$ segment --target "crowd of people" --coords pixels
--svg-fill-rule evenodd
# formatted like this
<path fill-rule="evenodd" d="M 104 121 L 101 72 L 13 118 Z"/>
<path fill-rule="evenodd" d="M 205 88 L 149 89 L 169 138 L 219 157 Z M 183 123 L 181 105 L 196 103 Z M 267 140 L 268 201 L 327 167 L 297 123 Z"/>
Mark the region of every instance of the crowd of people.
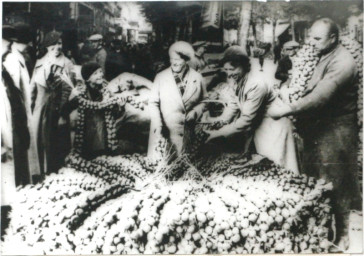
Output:
<path fill-rule="evenodd" d="M 251 72 L 250 58 L 244 49 L 238 46 L 230 46 L 224 53 L 220 61 L 221 70 L 208 85 L 200 72 L 206 65 L 204 57 L 206 42 L 197 42 L 192 45 L 182 41 L 175 42 L 168 48 L 148 45 L 141 49 L 134 45 L 126 46 L 119 40 L 112 41 L 107 51 L 103 45 L 103 37 L 97 34 L 90 37 L 80 50 L 76 59 L 62 53 L 62 35 L 55 31 L 49 32 L 42 43 L 46 53 L 33 66 L 25 51 L 29 38 L 24 35 L 24 25 L 3 26 L 3 34 L 1 104 L 2 162 L 13 159 L 16 186 L 37 182 L 46 174 L 57 172 L 62 166 L 74 143 L 71 130 L 72 115 L 80 104 L 78 96 L 82 94 L 90 102 L 108 102 L 107 83 L 123 73 L 128 75 L 128 80 L 146 84 L 151 88 L 149 101 L 150 127 L 148 155 L 152 160 L 158 141 L 162 138 L 168 141 L 169 147 L 177 156 L 187 152 L 193 143 L 193 133 L 195 125 L 202 117 L 207 105 L 206 100 L 215 100 L 218 90 L 225 92 L 230 110 L 229 123 L 216 130 L 209 131 L 205 149 L 239 153 L 256 152 L 293 171 L 324 179 L 333 183 L 335 199 L 333 204 L 337 226 L 336 243 L 344 249 L 348 246 L 348 214 L 351 209 L 361 209 L 361 198 L 356 177 L 357 163 L 356 158 L 358 130 L 356 126 L 356 83 L 358 76 L 354 60 L 346 49 L 339 44 L 339 28 L 331 19 L 319 19 L 311 27 L 311 43 L 319 53 L 320 60 L 309 83 L 310 92 L 301 99 L 292 103 L 281 100 L 285 90 L 275 91 L 270 82 L 265 80 L 263 75 Z M 94 110 L 85 113 L 83 154 L 85 158 L 91 159 L 104 154 L 113 154 L 107 144 L 106 124 L 105 115 Z M 282 81 L 281 89 L 291 81 L 292 59 L 300 45 L 295 42 L 288 42 L 283 47 L 282 58 L 278 63 L 276 78 Z M 300 153 L 294 135 L 294 128 L 289 115 L 297 119 L 296 128 L 304 143 Z M 124 109 L 125 99 L 119 97 L 117 106 L 112 112 L 116 119 Z M 79 73 L 75 72 L 77 64 L 82 66 Z"/>

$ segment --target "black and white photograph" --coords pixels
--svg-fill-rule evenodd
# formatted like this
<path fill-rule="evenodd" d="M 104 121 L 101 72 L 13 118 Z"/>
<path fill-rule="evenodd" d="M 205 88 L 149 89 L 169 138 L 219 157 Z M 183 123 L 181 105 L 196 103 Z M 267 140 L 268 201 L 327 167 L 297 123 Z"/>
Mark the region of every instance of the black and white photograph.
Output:
<path fill-rule="evenodd" d="M 1 165 L 1 233 L 0 254 L 5 255 L 215 254 L 363 254 L 363 218 L 362 214 L 363 168 L 363 0 L 333 1 L 268 1 L 84 1 L 39 1 L 1 1 L 2 19 L 2 72 L 0 89 Z"/>

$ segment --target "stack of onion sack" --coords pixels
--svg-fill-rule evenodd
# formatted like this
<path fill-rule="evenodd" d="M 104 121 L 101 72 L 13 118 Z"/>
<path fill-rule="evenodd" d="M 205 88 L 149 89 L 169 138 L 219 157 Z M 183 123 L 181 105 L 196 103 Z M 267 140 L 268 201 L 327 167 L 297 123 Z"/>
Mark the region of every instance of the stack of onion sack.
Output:
<path fill-rule="evenodd" d="M 302 97 L 308 83 L 312 76 L 319 59 L 316 52 L 314 50 L 313 46 L 309 45 L 310 44 L 305 44 L 297 53 L 295 57 L 292 61 L 293 62 L 292 71 L 292 79 L 289 85 L 289 99 L 291 102 L 297 100 Z"/>
<path fill-rule="evenodd" d="M 362 149 L 363 137 L 363 52 L 362 45 L 357 42 L 346 35 L 341 35 L 340 40 L 341 44 L 351 53 L 355 60 L 357 67 L 359 79 L 358 84 L 358 95 L 357 106 L 358 110 L 357 114 L 358 120 L 358 127 L 360 128 L 359 135 L 359 147 L 358 154 L 359 176 L 359 180 L 362 181 L 362 168 L 363 164 L 362 160 L 363 154 Z"/>
<path fill-rule="evenodd" d="M 203 164 L 195 164 L 207 178 L 201 181 L 191 180 L 177 180 L 173 182 L 151 173 L 154 168 L 140 155 L 114 157 L 101 157 L 90 162 L 86 162 L 77 156 L 67 160 L 69 165 L 75 167 L 78 171 L 67 168 L 61 170 L 59 174 L 48 176 L 42 184 L 19 188 L 19 200 L 13 207 L 10 225 L 1 250 L 5 254 L 91 254 L 178 253 L 182 254 L 225 253 L 252 253 L 283 252 L 292 253 L 327 252 L 329 244 L 328 239 L 331 213 L 329 195 L 331 187 L 322 181 L 302 175 L 296 175 L 274 164 L 269 160 L 257 155 L 225 155 L 213 161 L 209 159 Z"/>

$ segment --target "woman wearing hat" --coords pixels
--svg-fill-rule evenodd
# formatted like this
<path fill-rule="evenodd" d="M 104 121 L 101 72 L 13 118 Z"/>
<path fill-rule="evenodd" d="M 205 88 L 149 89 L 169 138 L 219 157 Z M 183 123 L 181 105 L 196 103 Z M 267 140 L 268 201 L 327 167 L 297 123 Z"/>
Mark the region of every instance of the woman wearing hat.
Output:
<path fill-rule="evenodd" d="M 37 145 L 37 149 L 36 156 L 39 162 L 41 174 L 52 172 L 56 172 L 62 166 L 65 156 L 69 153 L 70 145 L 69 129 L 67 127 L 67 122 L 65 118 L 61 117 L 60 112 L 62 107 L 66 102 L 73 87 L 71 79 L 71 74 L 73 67 L 72 63 L 62 52 L 62 41 L 60 33 L 53 31 L 46 34 L 43 44 L 47 51 L 44 57 L 38 60 L 36 64 L 31 82 L 31 86 L 33 94 L 33 106 L 34 104 L 32 129 Z"/>
<path fill-rule="evenodd" d="M 234 116 L 232 116 L 232 122 L 224 126 L 218 130 L 208 131 L 209 135 L 208 141 L 215 142 L 218 148 L 224 151 L 245 153 L 251 150 L 252 141 L 254 141 L 255 148 L 258 153 L 291 170 L 298 172 L 298 167 L 293 136 L 291 123 L 289 119 L 282 119 L 278 122 L 266 116 L 266 109 L 275 99 L 272 88 L 263 80 L 250 72 L 250 61 L 242 48 L 238 46 L 232 46 L 225 51 L 224 56 L 221 62 L 223 69 L 226 74 L 226 78 L 224 82 L 218 86 L 223 93 L 231 91 L 235 94 L 236 98 L 231 100 L 231 104 L 233 108 L 235 107 Z M 218 139 L 218 146 L 216 139 Z"/>
<path fill-rule="evenodd" d="M 158 74 L 155 79 L 151 94 L 149 103 L 151 118 L 148 152 L 148 156 L 152 158 L 157 157 L 155 149 L 159 140 L 164 138 L 168 143 L 168 147 L 176 156 L 180 155 L 188 150 L 190 144 L 195 122 L 202 114 L 205 105 L 200 103 L 206 97 L 206 92 L 202 76 L 194 70 L 189 67 L 187 63 L 194 55 L 194 51 L 191 45 L 186 42 L 178 41 L 169 48 L 169 54 L 171 66 Z"/>
<path fill-rule="evenodd" d="M 107 84 L 104 78 L 104 74 L 100 65 L 95 62 L 88 62 L 81 67 L 81 75 L 85 82 L 85 88 L 77 87 L 73 89 L 68 102 L 62 110 L 63 115 L 68 115 L 79 106 L 78 96 L 82 93 L 84 98 L 95 102 L 109 101 L 108 97 L 111 97 L 111 92 L 106 88 Z M 114 152 L 108 147 L 107 140 L 108 135 L 107 134 L 105 116 L 105 111 L 97 109 L 94 110 L 90 109 L 85 110 L 84 129 L 85 132 L 81 152 L 82 156 L 87 159 L 92 159 L 101 155 L 108 155 Z M 114 110 L 113 113 L 116 118 L 122 113 L 116 104 L 115 112 Z M 125 101 L 121 96 L 118 102 L 120 107 L 124 107 Z"/>

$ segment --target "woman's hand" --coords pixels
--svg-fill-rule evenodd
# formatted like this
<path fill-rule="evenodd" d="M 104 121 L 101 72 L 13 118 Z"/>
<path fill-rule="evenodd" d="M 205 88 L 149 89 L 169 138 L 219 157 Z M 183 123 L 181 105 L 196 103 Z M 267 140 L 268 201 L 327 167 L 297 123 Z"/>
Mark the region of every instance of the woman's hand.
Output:
<path fill-rule="evenodd" d="M 61 126 L 67 124 L 67 121 L 62 117 L 60 117 L 58 121 L 58 126 Z"/>
<path fill-rule="evenodd" d="M 73 88 L 69 97 L 69 101 L 70 101 L 76 97 L 80 95 L 80 89 L 78 87 L 74 87 L 76 88 Z"/>
<path fill-rule="evenodd" d="M 283 102 L 288 103 L 289 103 L 289 96 L 290 92 L 289 89 L 285 83 L 284 86 L 283 84 L 279 91 L 279 97 Z"/>
<path fill-rule="evenodd" d="M 186 117 L 186 121 L 189 122 L 193 122 L 197 120 L 198 116 L 197 112 L 195 110 L 191 110 L 187 115 Z"/>
<path fill-rule="evenodd" d="M 119 106 L 125 106 L 127 100 L 126 99 L 125 95 L 120 95 L 120 94 L 116 96 L 118 98 L 118 102 Z"/>

